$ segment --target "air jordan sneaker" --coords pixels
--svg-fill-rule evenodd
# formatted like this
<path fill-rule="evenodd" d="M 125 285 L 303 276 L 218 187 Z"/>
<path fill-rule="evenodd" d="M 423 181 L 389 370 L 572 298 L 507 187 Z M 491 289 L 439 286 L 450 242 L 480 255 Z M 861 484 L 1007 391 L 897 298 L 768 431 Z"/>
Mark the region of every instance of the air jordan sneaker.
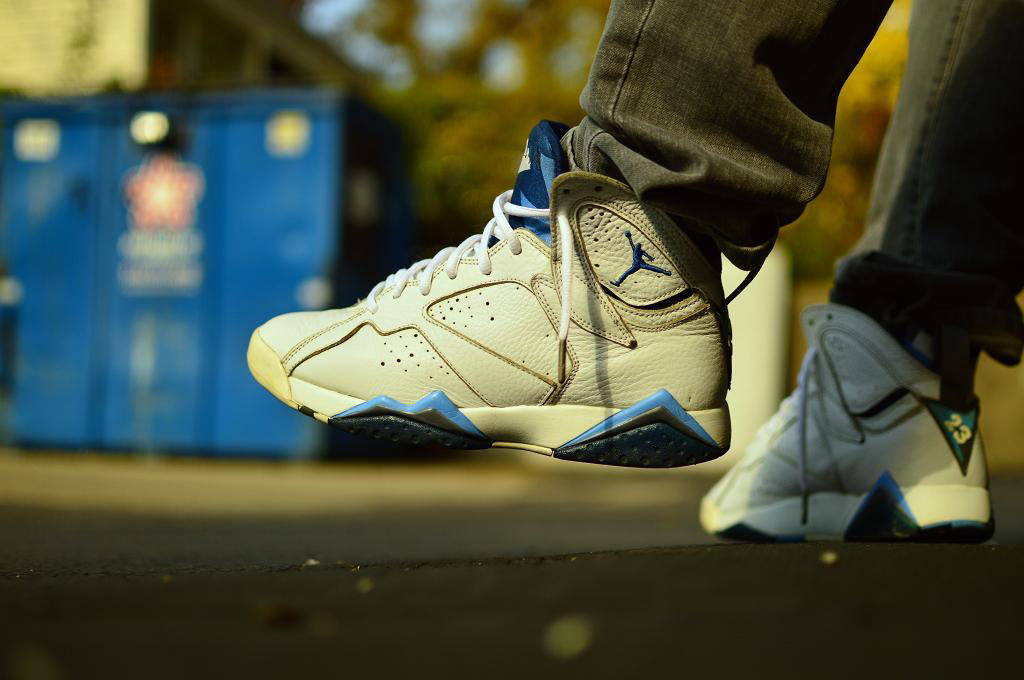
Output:
<path fill-rule="evenodd" d="M 667 215 L 637 199 L 627 186 L 606 177 L 577 170 L 560 145 L 567 126 L 544 121 L 532 130 L 513 189 L 496 197 L 484 231 L 393 274 L 370 290 L 366 298 L 345 309 L 287 314 L 269 320 L 252 333 L 247 359 L 253 376 L 278 399 L 305 414 L 346 431 L 392 441 L 468 449 L 513 448 L 566 460 L 657 469 L 694 464 L 720 456 L 729 447 L 730 429 L 726 398 L 730 368 L 728 325 L 718 269 Z"/>
<path fill-rule="evenodd" d="M 743 456 L 703 500 L 699 519 L 707 531 L 725 538 L 749 541 L 791 541 L 814 539 L 861 541 L 928 541 L 981 542 L 991 537 L 993 529 L 984 447 L 978 431 L 979 413 L 977 402 L 967 411 L 954 410 L 939 402 L 940 378 L 871 318 L 848 306 L 829 304 L 807 308 L 801 318 L 809 346 L 795 392 L 783 401 L 775 415 L 763 426 Z"/>

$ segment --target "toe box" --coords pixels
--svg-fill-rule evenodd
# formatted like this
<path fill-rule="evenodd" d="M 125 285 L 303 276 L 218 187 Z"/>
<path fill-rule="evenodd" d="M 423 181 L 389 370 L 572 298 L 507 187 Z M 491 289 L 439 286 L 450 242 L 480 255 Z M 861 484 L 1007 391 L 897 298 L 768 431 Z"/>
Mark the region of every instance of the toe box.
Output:
<path fill-rule="evenodd" d="M 273 394 L 287 403 L 292 403 L 288 377 L 297 363 L 318 349 L 318 342 L 347 319 L 353 317 L 353 309 L 295 312 L 276 316 L 257 328 L 251 336 L 247 354 L 249 368 L 256 380 Z"/>
<path fill-rule="evenodd" d="M 278 354 L 265 340 L 261 333 L 261 329 L 257 329 L 251 336 L 247 353 L 247 361 L 250 372 L 257 381 L 261 385 L 279 399 L 294 406 L 291 395 L 291 391 L 286 372 Z"/>
<path fill-rule="evenodd" d="M 272 318 L 257 329 L 262 341 L 279 357 L 283 360 L 301 344 L 333 323 L 335 317 L 328 312 L 310 311 L 288 313 Z"/>

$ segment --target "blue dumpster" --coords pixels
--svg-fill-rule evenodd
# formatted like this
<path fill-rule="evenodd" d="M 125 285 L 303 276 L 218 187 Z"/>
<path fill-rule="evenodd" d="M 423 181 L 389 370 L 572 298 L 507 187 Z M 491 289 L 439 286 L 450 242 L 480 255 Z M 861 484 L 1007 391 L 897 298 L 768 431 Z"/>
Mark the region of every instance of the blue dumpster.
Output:
<path fill-rule="evenodd" d="M 245 367 L 245 348 L 252 329 L 270 316 L 290 310 L 349 304 L 386 274 L 408 263 L 411 219 L 399 136 L 392 125 L 354 98 L 324 90 L 270 90 L 222 93 L 107 96 L 50 101 L 11 100 L 0 104 L 3 138 L 2 173 L 0 177 L 0 277 L 17 298 L 5 312 L 11 332 L 0 334 L 8 391 L 6 422 L 9 439 L 23 445 L 228 455 L 305 456 L 322 446 L 323 429 L 287 410 L 255 384 Z"/>

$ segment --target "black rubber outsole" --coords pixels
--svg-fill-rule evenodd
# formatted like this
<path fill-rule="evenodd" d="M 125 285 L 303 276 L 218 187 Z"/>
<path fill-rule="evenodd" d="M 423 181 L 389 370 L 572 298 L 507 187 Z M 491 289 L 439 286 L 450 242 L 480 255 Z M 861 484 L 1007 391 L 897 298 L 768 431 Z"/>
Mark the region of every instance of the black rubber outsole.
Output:
<path fill-rule="evenodd" d="M 492 446 L 491 441 L 452 432 L 424 423 L 394 415 L 378 415 L 340 418 L 336 417 L 328 419 L 332 426 L 349 433 L 392 442 L 416 445 L 438 446 L 451 449 L 468 450 L 486 449 Z"/>
<path fill-rule="evenodd" d="M 905 540 L 909 542 L 932 543 L 959 543 L 972 544 L 983 543 L 991 539 L 994 534 L 995 523 L 993 518 L 983 525 L 962 525 L 946 524 L 920 529 L 918 533 Z"/>
<path fill-rule="evenodd" d="M 563 460 L 632 468 L 670 468 L 694 465 L 714 459 L 724 454 L 727 449 L 711 446 L 665 423 L 650 423 L 645 425 L 610 436 L 552 450 L 553 457 Z M 493 447 L 493 441 L 453 432 L 409 418 L 390 414 L 372 416 L 332 417 L 328 419 L 329 424 L 347 433 L 402 444 L 435 446 L 459 450 L 478 450 Z M 315 412 L 301 405 L 299 411 L 313 418 Z"/>
<path fill-rule="evenodd" d="M 692 437 L 665 423 L 650 423 L 645 425 L 602 438 L 555 449 L 553 455 L 558 459 L 625 467 L 654 468 L 667 468 L 688 466 L 710 461 L 724 454 L 726 449 L 711 446 Z"/>
<path fill-rule="evenodd" d="M 869 537 L 844 537 L 845 542 L 924 543 L 979 544 L 991 539 L 995 529 L 994 519 L 990 519 L 985 525 L 945 524 L 916 529 L 905 534 L 880 534 Z M 741 523 L 715 533 L 719 537 L 734 541 L 756 543 L 785 543 L 806 541 L 803 536 L 773 536 Z"/>

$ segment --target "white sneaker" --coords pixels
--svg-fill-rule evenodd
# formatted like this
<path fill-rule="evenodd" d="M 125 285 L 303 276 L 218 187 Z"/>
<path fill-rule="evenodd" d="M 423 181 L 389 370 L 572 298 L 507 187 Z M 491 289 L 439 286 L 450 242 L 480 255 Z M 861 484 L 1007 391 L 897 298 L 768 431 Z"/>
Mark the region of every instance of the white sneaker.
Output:
<path fill-rule="evenodd" d="M 484 232 L 390 276 L 357 304 L 346 309 L 288 314 L 272 319 L 254 332 L 247 355 L 251 372 L 264 387 L 291 407 L 345 430 L 408 443 L 433 443 L 455 448 L 517 448 L 570 460 L 638 467 L 674 467 L 715 459 L 728 449 L 730 430 L 726 399 L 730 360 L 719 274 L 668 216 L 639 202 L 626 186 L 602 176 L 570 170 L 559 141 L 566 128 L 545 122 L 533 129 L 514 190 L 498 196 Z"/>
<path fill-rule="evenodd" d="M 763 426 L 739 462 L 703 499 L 699 518 L 706 531 L 734 540 L 799 540 L 817 538 L 855 540 L 942 540 L 971 542 L 988 540 L 993 530 L 984 448 L 978 432 L 978 409 L 958 413 L 938 403 L 939 377 L 914 358 L 874 320 L 854 309 L 832 303 L 805 309 L 802 320 L 809 347 L 797 390 L 784 401 L 775 415 Z"/>

